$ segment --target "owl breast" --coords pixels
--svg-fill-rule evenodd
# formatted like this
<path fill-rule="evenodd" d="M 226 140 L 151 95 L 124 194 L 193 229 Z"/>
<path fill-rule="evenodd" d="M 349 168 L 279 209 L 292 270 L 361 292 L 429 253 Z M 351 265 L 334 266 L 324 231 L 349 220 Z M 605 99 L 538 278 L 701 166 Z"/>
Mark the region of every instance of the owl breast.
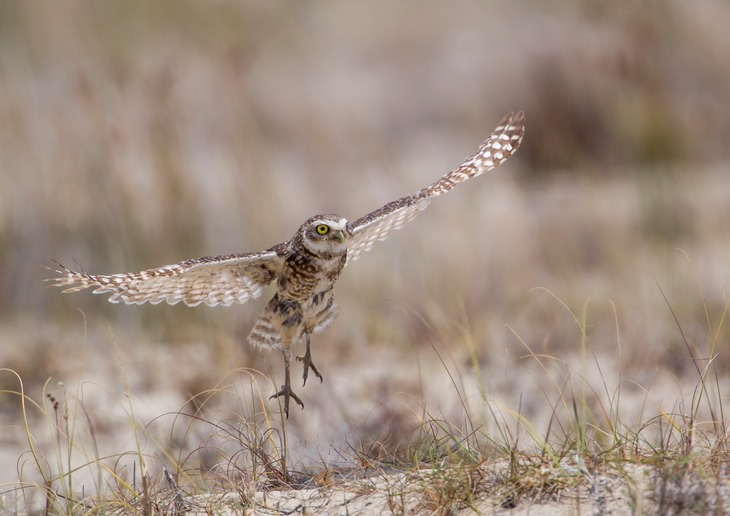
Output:
<path fill-rule="evenodd" d="M 277 291 L 280 296 L 285 297 L 294 301 L 303 302 L 307 301 L 318 294 L 332 289 L 340 274 L 346 262 L 346 254 L 329 257 L 325 257 L 296 253 L 286 259 L 283 269 L 277 281 Z"/>

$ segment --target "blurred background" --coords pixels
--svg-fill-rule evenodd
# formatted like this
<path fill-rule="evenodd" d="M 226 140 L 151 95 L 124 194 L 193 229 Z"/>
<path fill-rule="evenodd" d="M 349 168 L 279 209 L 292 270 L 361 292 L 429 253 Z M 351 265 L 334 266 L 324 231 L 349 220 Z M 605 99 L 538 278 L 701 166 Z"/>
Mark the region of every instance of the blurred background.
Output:
<path fill-rule="evenodd" d="M 336 290 L 342 315 L 313 345 L 314 359 L 326 379 L 297 389 L 307 408 L 288 419 L 292 444 L 316 459 L 360 442 L 401 442 L 412 431 L 423 408 L 447 418 L 460 416 L 459 393 L 478 404 L 480 386 L 492 402 L 521 413 L 543 429 L 558 393 L 550 390 L 587 377 L 609 384 L 588 395 L 597 399 L 621 385 L 627 424 L 682 406 L 714 352 L 721 392 L 729 378 L 727 311 L 730 264 L 730 3 L 721 0 L 645 1 L 564 0 L 552 3 L 459 1 L 349 2 L 159 1 L 53 2 L 25 0 L 0 2 L 0 366 L 17 371 L 29 396 L 67 389 L 83 400 L 113 452 L 122 453 L 128 429 L 118 407 L 126 381 L 142 423 L 183 407 L 189 397 L 222 384 L 249 385 L 239 368 L 254 368 L 257 387 L 267 397 L 281 378 L 281 358 L 249 349 L 244 340 L 267 299 L 227 308 L 112 305 L 88 292 L 67 296 L 45 286 L 51 259 L 95 273 L 136 271 L 201 256 L 261 250 L 289 238 L 308 216 L 331 211 L 353 219 L 430 183 L 474 152 L 506 112 L 525 110 L 528 128 L 520 151 L 498 170 L 454 190 L 345 271 Z M 13 474 L 25 443 L 18 426 L 18 397 L 0 394 L 3 434 L 2 468 Z M 19 390 L 18 378 L 5 372 L 0 378 L 2 390 Z M 591 359 L 580 359 L 585 335 Z M 299 386 L 299 365 L 291 373 Z"/>

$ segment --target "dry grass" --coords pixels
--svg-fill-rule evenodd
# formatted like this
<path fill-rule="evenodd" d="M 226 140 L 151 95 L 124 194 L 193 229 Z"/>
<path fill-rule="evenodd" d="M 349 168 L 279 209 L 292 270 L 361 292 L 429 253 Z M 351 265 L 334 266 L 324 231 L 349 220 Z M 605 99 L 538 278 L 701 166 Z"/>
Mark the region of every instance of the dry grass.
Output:
<path fill-rule="evenodd" d="M 723 512 L 728 502 L 725 394 L 728 388 L 728 283 L 730 258 L 728 152 L 730 135 L 728 6 L 722 1 L 611 4 L 568 0 L 558 6 L 528 9 L 515 3 L 406 3 L 390 6 L 221 2 L 212 7 L 193 2 L 69 2 L 62 6 L 39 1 L 7 2 L 0 5 L 0 350 L 1 510 L 71 513 L 328 511 L 448 514 L 511 511 L 649 513 Z M 227 309 L 113 306 L 92 295 L 61 296 L 42 287 L 48 256 L 101 273 L 142 269 L 196 256 L 261 249 L 283 240 L 313 213 L 336 212 L 353 219 L 447 171 L 473 150 L 504 112 L 523 108 L 528 116 L 525 144 L 505 168 L 437 201 L 412 224 L 348 269 L 338 285 L 341 319 L 313 345 L 325 381 L 299 390 L 307 407 L 284 422 L 276 402 L 267 400 L 281 374 L 278 358 L 260 354 L 242 344 L 263 302 Z"/>

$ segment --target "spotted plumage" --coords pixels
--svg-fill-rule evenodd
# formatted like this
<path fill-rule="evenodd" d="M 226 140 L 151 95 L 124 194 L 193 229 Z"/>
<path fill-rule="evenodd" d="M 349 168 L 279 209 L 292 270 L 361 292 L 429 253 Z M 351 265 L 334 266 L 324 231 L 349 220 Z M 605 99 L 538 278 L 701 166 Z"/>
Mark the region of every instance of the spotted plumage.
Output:
<path fill-rule="evenodd" d="M 283 352 L 285 364 L 285 383 L 273 397 L 284 397 L 284 409 L 288 418 L 290 397 L 303 407 L 301 400 L 291 389 L 290 372 L 291 346 L 304 343 L 305 355 L 296 358 L 304 363 L 304 384 L 311 369 L 321 381 L 321 375 L 311 360 L 310 337 L 328 327 L 337 316 L 338 308 L 334 301 L 333 288 L 343 268 L 412 219 L 436 197 L 449 191 L 459 184 L 494 168 L 510 157 L 520 145 L 524 131 L 524 116 L 521 112 L 507 115 L 473 156 L 435 182 L 413 194 L 394 201 L 352 222 L 333 214 L 314 216 L 303 223 L 293 237 L 262 252 L 199 258 L 144 271 L 109 275 L 93 275 L 82 271 L 72 271 L 58 263 L 58 277 L 50 279 L 52 286 L 65 288 L 62 292 L 74 292 L 93 287 L 94 294 L 110 294 L 109 301 L 114 303 L 141 304 L 146 302 L 175 304 L 181 301 L 191 307 L 203 303 L 210 306 L 243 303 L 261 295 L 263 287 L 275 281 L 276 291 L 248 336 L 249 344 L 262 349 L 278 349 Z"/>

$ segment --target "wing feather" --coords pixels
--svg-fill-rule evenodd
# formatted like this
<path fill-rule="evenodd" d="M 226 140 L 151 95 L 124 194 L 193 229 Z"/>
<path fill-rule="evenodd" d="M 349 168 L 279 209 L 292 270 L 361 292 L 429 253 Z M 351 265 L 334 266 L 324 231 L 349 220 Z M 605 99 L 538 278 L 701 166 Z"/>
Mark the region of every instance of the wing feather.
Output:
<path fill-rule="evenodd" d="M 109 301 L 113 303 L 140 304 L 146 303 L 157 304 L 164 301 L 172 305 L 182 301 L 189 306 L 196 306 L 202 303 L 211 306 L 221 305 L 228 306 L 234 303 L 244 303 L 250 299 L 259 297 L 263 288 L 274 280 L 282 267 L 283 256 L 273 248 L 262 253 L 236 254 L 195 259 L 144 271 L 109 275 L 93 275 L 82 271 L 73 271 L 57 262 L 59 269 L 50 269 L 60 276 L 48 279 L 52 286 L 64 288 L 63 292 L 68 293 L 94 287 L 93 294 L 111 294 Z"/>
<path fill-rule="evenodd" d="M 400 228 L 415 217 L 421 210 L 425 209 L 433 198 L 449 191 L 458 184 L 480 175 L 498 166 L 512 155 L 520 145 L 524 134 L 524 115 L 521 111 L 516 114 L 510 113 L 503 118 L 487 140 L 482 143 L 476 154 L 466 159 L 461 165 L 430 185 L 413 194 L 393 201 L 349 224 L 348 229 L 350 233 L 347 252 L 347 264 L 357 259 L 361 254 L 370 250 L 377 241 L 385 240 L 392 231 Z"/>

